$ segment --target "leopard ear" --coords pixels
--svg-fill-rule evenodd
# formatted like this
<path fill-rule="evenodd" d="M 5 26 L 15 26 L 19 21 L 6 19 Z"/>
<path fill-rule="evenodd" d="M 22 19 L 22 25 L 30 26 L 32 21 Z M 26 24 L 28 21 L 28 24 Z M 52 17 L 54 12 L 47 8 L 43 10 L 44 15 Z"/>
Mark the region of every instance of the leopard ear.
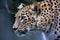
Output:
<path fill-rule="evenodd" d="M 26 6 L 25 5 L 25 4 L 22 3 L 16 8 L 21 9 Z"/>
<path fill-rule="evenodd" d="M 34 10 L 36 5 L 37 5 L 37 2 L 32 3 L 34 4 L 29 5 L 30 9 Z"/>

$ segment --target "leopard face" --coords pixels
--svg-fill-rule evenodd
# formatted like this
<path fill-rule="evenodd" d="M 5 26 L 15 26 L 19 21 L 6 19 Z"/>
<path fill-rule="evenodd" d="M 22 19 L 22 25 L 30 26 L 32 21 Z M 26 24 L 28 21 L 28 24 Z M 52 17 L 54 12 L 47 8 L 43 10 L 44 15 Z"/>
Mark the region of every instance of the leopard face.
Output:
<path fill-rule="evenodd" d="M 33 13 L 35 16 L 35 11 L 33 11 L 34 8 L 33 3 L 32 5 L 26 6 L 21 9 L 16 13 L 15 18 L 16 16 L 15 22 L 13 26 L 14 31 L 17 33 L 17 31 L 19 35 L 25 34 L 31 30 L 34 30 L 35 28 L 36 22 L 34 16 L 33 18 Z M 32 26 L 33 26 L 33 27 L 32 28 Z"/>

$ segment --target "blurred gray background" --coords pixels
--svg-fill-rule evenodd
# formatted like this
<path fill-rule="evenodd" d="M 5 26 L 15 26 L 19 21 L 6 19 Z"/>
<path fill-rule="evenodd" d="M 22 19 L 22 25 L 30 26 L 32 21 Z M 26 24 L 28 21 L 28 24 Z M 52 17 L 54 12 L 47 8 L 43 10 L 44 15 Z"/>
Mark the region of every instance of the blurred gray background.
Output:
<path fill-rule="evenodd" d="M 12 3 L 11 0 L 0 0 L 0 40 L 17 40 L 18 39 L 15 35 L 12 30 L 13 20 L 14 22 L 13 16 L 15 15 L 13 15 L 9 12 L 7 11 L 5 2 L 7 1 L 8 6 L 11 8 L 12 7 Z"/>

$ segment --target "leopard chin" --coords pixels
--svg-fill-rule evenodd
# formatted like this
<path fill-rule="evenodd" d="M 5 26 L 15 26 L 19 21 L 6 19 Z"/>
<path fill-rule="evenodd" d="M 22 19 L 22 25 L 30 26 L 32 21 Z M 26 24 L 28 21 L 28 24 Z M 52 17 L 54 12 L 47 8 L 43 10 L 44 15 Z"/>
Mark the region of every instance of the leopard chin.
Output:
<path fill-rule="evenodd" d="M 28 33 L 24 31 L 20 32 L 14 31 L 16 36 L 19 37 L 23 37 Z"/>
<path fill-rule="evenodd" d="M 14 32 L 18 37 L 22 37 L 26 36 L 26 34 L 30 32 L 30 28 L 28 28 L 24 30 L 17 30 L 17 28 L 13 28 Z"/>

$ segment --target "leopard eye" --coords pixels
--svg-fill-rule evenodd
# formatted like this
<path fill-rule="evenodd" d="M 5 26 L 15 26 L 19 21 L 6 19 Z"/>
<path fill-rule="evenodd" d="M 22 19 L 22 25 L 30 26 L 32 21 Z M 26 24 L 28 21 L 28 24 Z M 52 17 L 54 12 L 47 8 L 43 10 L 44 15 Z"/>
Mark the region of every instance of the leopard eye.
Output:
<path fill-rule="evenodd" d="M 22 14 L 20 15 L 24 15 L 26 14 Z"/>

